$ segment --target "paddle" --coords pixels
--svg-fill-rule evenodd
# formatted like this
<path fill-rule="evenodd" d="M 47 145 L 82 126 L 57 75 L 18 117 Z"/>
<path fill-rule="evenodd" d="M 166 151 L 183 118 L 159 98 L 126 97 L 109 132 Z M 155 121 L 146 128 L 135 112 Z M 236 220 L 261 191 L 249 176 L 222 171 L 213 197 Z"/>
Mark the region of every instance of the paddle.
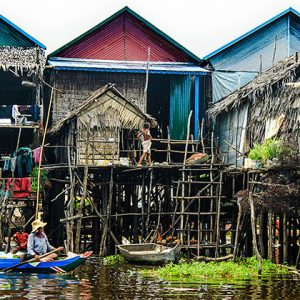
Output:
<path fill-rule="evenodd" d="M 6 268 L 1 270 L 1 273 L 6 273 L 11 271 L 15 269 L 20 266 L 24 265 L 24 264 L 36 261 L 36 258 L 31 258 L 33 259 L 30 259 L 26 261 L 24 261 L 11 267 Z M 55 249 L 47 253 L 40 256 L 39 255 L 39 259 L 43 258 L 49 255 L 59 251 L 59 248 Z"/>

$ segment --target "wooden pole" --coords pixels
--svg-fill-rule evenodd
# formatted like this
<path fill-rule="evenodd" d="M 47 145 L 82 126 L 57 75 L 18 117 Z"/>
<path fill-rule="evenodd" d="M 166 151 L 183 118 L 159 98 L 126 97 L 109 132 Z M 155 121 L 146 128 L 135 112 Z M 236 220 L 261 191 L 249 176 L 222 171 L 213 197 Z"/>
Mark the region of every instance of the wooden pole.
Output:
<path fill-rule="evenodd" d="M 217 207 L 216 224 L 216 244 L 215 253 L 215 257 L 216 259 L 219 255 L 220 236 L 220 220 L 221 202 L 222 193 L 223 177 L 223 173 L 221 170 L 220 174 L 219 189 L 219 195 L 217 203 Z"/>
<path fill-rule="evenodd" d="M 171 163 L 171 150 L 170 137 L 170 133 L 169 126 L 167 126 L 168 144 L 167 142 L 167 163 Z"/>
<path fill-rule="evenodd" d="M 235 240 L 234 244 L 233 259 L 235 261 L 238 254 L 239 235 L 240 230 L 240 226 L 242 213 L 241 205 L 238 201 L 238 215 L 236 227 Z"/>
<path fill-rule="evenodd" d="M 15 180 L 15 176 L 14 176 L 16 165 L 16 160 L 13 166 L 11 181 L 9 188 L 9 193 L 10 193 L 7 201 L 12 203 L 14 188 Z M 11 230 L 11 226 L 10 226 L 12 214 L 14 209 L 12 208 L 9 214 L 7 219 L 8 233 L 8 241 L 6 247 L 6 251 L 4 252 L 8 253 L 10 249 Z M 19 147 L 20 140 L 22 131 L 22 127 L 20 126 L 18 134 L 17 142 L 15 150 L 16 155 L 17 155 L 17 151 Z M 4 204 L 4 209 L 5 207 L 5 202 Z M 5 210 L 4 211 L 5 213 Z"/>
<path fill-rule="evenodd" d="M 146 225 L 146 229 L 147 237 L 149 234 L 149 225 L 150 221 L 151 205 L 152 192 L 153 176 L 153 168 L 151 168 L 150 173 L 150 179 L 148 191 L 147 208 L 147 214 Z"/>
<path fill-rule="evenodd" d="M 190 123 L 193 111 L 191 110 L 188 117 L 187 131 L 185 148 L 183 165 L 182 174 L 182 197 L 186 196 L 185 195 L 185 183 L 184 185 L 185 179 L 185 172 L 187 156 L 188 146 L 189 139 L 190 133 Z M 181 219 L 180 226 L 180 234 L 181 234 L 180 238 L 183 243 L 183 239 L 184 221 L 184 216 L 185 215 L 181 214 L 180 219 Z M 185 210 L 185 202 L 183 201 L 181 201 L 181 212 L 183 213 Z"/>
<path fill-rule="evenodd" d="M 249 201 L 251 212 L 251 220 L 252 238 L 254 251 L 256 255 L 258 262 L 258 274 L 261 275 L 262 271 L 262 259 L 258 249 L 256 237 L 256 222 L 254 205 L 253 200 L 253 195 L 252 191 L 249 191 Z"/>
<path fill-rule="evenodd" d="M 268 258 L 271 262 L 273 259 L 273 233 L 272 235 L 273 229 L 273 223 L 272 225 L 273 217 L 272 212 L 269 212 L 268 215 Z"/>
<path fill-rule="evenodd" d="M 204 133 L 204 119 L 202 119 L 201 124 L 201 141 L 202 149 L 202 153 L 206 153 L 204 139 L 204 135 L 203 137 Z"/>
<path fill-rule="evenodd" d="M 284 211 L 283 216 L 283 220 L 282 224 L 283 230 L 283 264 L 287 263 L 288 253 L 287 235 L 287 220 L 286 211 Z"/>
<path fill-rule="evenodd" d="M 74 191 L 74 181 L 73 174 L 71 166 L 71 158 L 70 147 L 67 148 L 69 170 L 70 184 L 69 201 L 67 209 L 68 217 L 73 217 L 74 209 L 75 198 Z M 72 219 L 71 221 L 67 223 L 67 251 L 69 251 L 73 252 L 74 250 L 74 222 Z"/>
<path fill-rule="evenodd" d="M 147 94 L 149 78 L 149 72 L 150 56 L 150 47 L 148 47 L 148 58 L 146 68 L 146 79 L 144 93 L 144 112 L 147 112 Z"/>
<path fill-rule="evenodd" d="M 46 122 L 43 135 L 41 147 L 40 152 L 39 162 L 38 169 L 37 187 L 37 191 L 36 208 L 35 219 L 38 219 L 39 208 L 40 194 L 40 188 L 41 172 L 41 168 L 43 153 L 45 141 L 49 123 L 51 110 L 53 97 L 54 92 L 54 88 L 52 86 L 51 91 L 50 99 L 48 109 Z"/>
<path fill-rule="evenodd" d="M 80 216 L 82 214 L 84 203 L 85 205 L 85 200 L 87 196 L 87 190 L 88 174 L 89 160 L 88 162 L 89 154 L 89 147 L 90 129 L 91 121 L 90 121 L 88 126 L 87 127 L 87 136 L 85 154 L 84 179 L 83 177 L 83 192 L 80 200 L 79 207 L 77 212 Z M 75 241 L 75 252 L 79 254 L 80 248 L 81 236 L 81 232 L 82 218 L 79 218 L 77 222 L 76 232 Z"/>
<path fill-rule="evenodd" d="M 100 251 L 99 255 L 102 256 L 106 255 L 106 243 L 108 231 L 110 231 L 110 221 L 112 204 L 113 192 L 113 179 L 114 173 L 113 168 L 112 166 L 110 173 L 109 192 L 109 197 L 106 212 L 107 210 L 107 221 L 104 225 L 104 228 L 100 246 Z"/>

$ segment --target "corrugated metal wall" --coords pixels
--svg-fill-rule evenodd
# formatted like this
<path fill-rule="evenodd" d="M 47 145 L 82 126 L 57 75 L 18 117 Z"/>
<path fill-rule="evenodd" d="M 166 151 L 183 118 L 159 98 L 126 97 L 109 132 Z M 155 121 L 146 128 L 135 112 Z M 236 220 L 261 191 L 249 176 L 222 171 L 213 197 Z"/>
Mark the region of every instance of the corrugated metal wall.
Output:
<path fill-rule="evenodd" d="M 260 70 L 260 54 L 262 63 L 262 71 L 269 69 L 272 65 L 275 41 L 276 36 L 276 49 L 274 63 L 275 63 L 289 56 L 297 47 L 299 52 L 299 44 L 300 40 L 298 31 L 299 25 L 299 21 L 293 20 L 294 27 L 292 31 L 293 33 L 292 40 L 293 48 L 290 47 L 290 15 L 285 15 L 272 23 L 257 31 L 228 48 L 212 57 L 210 61 L 216 70 L 227 70 L 235 73 L 215 72 L 212 77 L 213 87 L 213 101 L 217 101 L 251 81 L 257 75 Z"/>
<path fill-rule="evenodd" d="M 32 47 L 35 45 L 32 42 L 19 32 L 10 26 L 5 22 L 2 20 L 0 20 L 0 46 L 22 47 Z"/>
<path fill-rule="evenodd" d="M 192 79 L 190 75 L 183 76 L 179 75 L 171 76 L 170 83 L 170 134 L 172 139 L 185 139 L 186 135 L 188 116 L 191 109 L 192 96 L 191 98 Z"/>
<path fill-rule="evenodd" d="M 235 150 L 223 141 L 226 141 L 232 145 L 236 149 L 243 153 L 246 149 L 246 130 L 248 114 L 248 104 L 244 104 L 237 110 L 231 110 L 228 112 L 220 115 L 217 120 L 217 128 L 216 132 L 219 137 L 220 149 L 223 160 L 224 158 L 224 163 L 232 164 L 240 167 L 243 163 L 243 156 L 239 155 Z"/>

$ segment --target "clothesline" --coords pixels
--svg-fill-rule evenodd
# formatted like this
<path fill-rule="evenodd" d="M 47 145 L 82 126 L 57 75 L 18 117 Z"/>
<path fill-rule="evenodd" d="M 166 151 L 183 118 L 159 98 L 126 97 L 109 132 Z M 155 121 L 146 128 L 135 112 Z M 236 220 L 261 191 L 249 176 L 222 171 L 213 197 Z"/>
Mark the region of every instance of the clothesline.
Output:
<path fill-rule="evenodd" d="M 31 150 L 29 151 L 28 149 L 28 153 L 17 155 L 13 157 L 9 156 L 2 156 L 0 160 L 0 162 L 3 161 L 1 162 L 8 160 L 14 160 L 18 157 L 25 155 L 27 155 L 31 152 L 32 153 L 38 149 L 41 147 L 39 147 L 32 149 L 31 149 L 28 147 Z"/>
<path fill-rule="evenodd" d="M 43 147 L 46 148 L 57 148 L 61 147 L 66 148 L 71 147 L 75 148 L 77 147 L 71 146 L 60 146 L 56 145 L 50 146 L 50 144 L 47 144 Z M 9 159 L 13 159 L 18 157 L 19 156 L 25 155 L 23 153 L 22 155 L 18 155 L 14 157 L 8 156 L 1 156 L 0 163 L 2 160 L 2 162 Z M 35 151 L 37 149 L 41 147 L 38 147 L 34 149 L 31 149 L 31 152 Z"/>

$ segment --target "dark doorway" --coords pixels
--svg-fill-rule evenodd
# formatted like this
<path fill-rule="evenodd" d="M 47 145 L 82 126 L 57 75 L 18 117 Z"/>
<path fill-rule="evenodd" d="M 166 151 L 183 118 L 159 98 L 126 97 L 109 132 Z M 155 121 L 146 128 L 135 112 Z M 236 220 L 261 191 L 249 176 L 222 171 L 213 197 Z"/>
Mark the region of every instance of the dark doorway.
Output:
<path fill-rule="evenodd" d="M 169 112 L 170 90 L 170 81 L 168 75 L 164 75 L 150 74 L 149 78 L 147 98 L 147 111 L 151 116 L 155 117 L 158 123 L 158 127 L 151 132 L 153 137 L 162 138 L 167 138 L 167 127 L 169 124 Z"/>

